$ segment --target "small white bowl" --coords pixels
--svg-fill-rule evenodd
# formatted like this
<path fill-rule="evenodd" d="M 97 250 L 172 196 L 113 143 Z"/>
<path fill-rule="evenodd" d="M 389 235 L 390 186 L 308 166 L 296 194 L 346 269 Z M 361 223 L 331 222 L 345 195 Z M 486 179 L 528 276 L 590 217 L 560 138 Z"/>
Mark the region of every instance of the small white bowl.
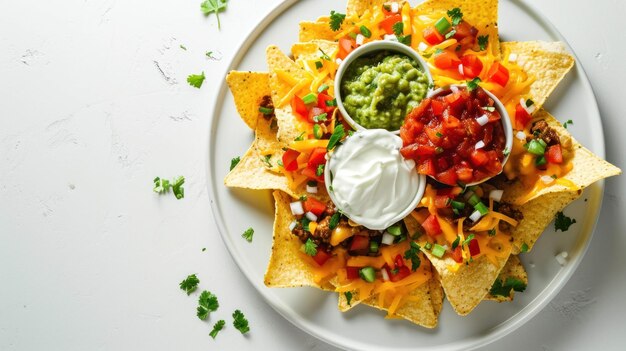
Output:
<path fill-rule="evenodd" d="M 512 123 L 505 107 L 495 95 L 486 89 L 481 87 L 492 100 L 494 100 L 494 108 L 500 113 L 502 125 L 505 135 L 505 146 L 504 151 L 509 150 L 505 154 L 502 163 L 503 170 L 512 150 L 513 136 L 513 132 Z M 461 90 L 467 89 L 467 86 L 463 84 L 459 85 L 451 85 L 442 87 L 431 92 L 426 96 L 429 98 L 435 97 L 447 94 L 451 91 L 452 86 L 456 87 Z M 467 184 L 469 186 L 477 185 L 486 181 L 503 172 L 501 172 L 491 177 L 488 177 L 479 181 Z M 432 179 L 436 180 L 435 178 L 431 176 Z"/>
<path fill-rule="evenodd" d="M 415 50 L 408 46 L 397 41 L 381 40 L 364 44 L 353 51 L 341 62 L 336 73 L 334 85 L 335 96 L 339 110 L 348 124 L 357 131 L 367 129 L 355 122 L 345 109 L 342 101 L 341 90 L 341 84 L 344 75 L 350 65 L 358 58 L 362 56 L 372 54 L 379 51 L 387 51 L 406 55 L 417 62 L 422 71 L 426 74 L 429 85 L 427 92 L 427 96 L 433 85 L 433 80 L 427 64 Z M 399 134 L 399 129 L 391 132 L 395 134 Z"/>

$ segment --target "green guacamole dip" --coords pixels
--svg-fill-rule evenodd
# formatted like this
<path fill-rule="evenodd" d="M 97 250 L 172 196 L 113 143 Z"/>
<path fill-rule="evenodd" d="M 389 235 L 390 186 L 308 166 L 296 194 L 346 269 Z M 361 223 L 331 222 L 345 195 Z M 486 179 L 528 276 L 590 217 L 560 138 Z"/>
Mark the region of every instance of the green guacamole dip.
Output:
<path fill-rule="evenodd" d="M 426 75 L 414 59 L 402 54 L 383 51 L 370 56 L 359 57 L 349 66 L 341 83 L 342 102 L 346 111 L 355 122 L 367 129 L 381 128 L 393 131 L 398 130 L 401 126 L 407 113 L 419 105 L 426 95 L 429 83 Z"/>

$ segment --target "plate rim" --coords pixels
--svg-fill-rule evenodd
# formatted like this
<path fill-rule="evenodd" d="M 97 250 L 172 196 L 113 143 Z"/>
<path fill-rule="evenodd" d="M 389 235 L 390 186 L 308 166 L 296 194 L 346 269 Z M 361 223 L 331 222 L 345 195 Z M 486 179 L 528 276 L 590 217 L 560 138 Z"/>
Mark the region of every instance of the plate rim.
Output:
<path fill-rule="evenodd" d="M 244 37 L 235 48 L 236 52 L 221 79 L 221 84 L 210 114 L 205 152 L 205 176 L 212 215 L 222 240 L 238 268 L 268 305 L 293 325 L 304 332 L 324 342 L 339 348 L 354 348 L 378 350 L 344 337 L 333 339 L 327 337 L 314 325 L 305 322 L 288 310 L 282 301 L 276 301 L 266 292 L 259 288 L 255 282 L 256 276 L 252 276 L 250 270 L 244 269 L 240 255 L 228 234 L 221 211 L 216 201 L 215 177 L 212 162 L 214 149 L 212 145 L 216 125 L 220 118 L 219 114 L 223 108 L 227 86 L 225 80 L 226 74 L 239 65 L 256 39 L 273 20 L 301 0 L 283 0 L 267 12 L 262 18 Z M 604 179 L 589 186 L 585 191 L 590 201 L 587 219 L 592 218 L 581 230 L 575 249 L 579 251 L 566 267 L 560 268 L 549 284 L 545 286 L 539 295 L 518 312 L 482 336 L 451 343 L 428 347 L 429 350 L 446 349 L 459 349 L 470 350 L 485 346 L 498 340 L 522 326 L 537 315 L 562 290 L 578 267 L 588 250 L 598 222 L 604 195 Z M 600 126 L 594 130 L 600 139 L 594 144 L 594 153 L 601 158 L 605 158 L 605 138 L 595 92 L 584 69 L 571 45 L 548 18 L 534 7 L 522 0 L 507 0 L 515 4 L 541 24 L 549 35 L 564 43 L 576 63 L 574 69 L 578 71 L 583 88 L 592 95 L 592 106 L 587 106 L 597 118 L 592 119 L 592 123 Z M 523 312 L 522 317 L 516 317 Z"/>

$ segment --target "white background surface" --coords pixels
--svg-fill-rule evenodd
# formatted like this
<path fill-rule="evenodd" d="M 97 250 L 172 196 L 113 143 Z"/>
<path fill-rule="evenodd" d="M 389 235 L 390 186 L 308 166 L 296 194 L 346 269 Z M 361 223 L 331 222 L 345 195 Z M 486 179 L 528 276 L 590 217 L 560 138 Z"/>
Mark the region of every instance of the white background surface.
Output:
<path fill-rule="evenodd" d="M 4 1 L 0 13 L 0 170 L 0 350 L 125 350 L 218 349 L 335 350 L 292 326 L 265 304 L 237 268 L 222 243 L 211 216 L 206 186 L 205 170 L 208 121 L 219 83 L 241 40 L 280 0 L 231 0 L 227 11 L 221 14 L 222 30 L 218 32 L 215 17 L 204 18 L 199 9 L 200 0 L 168 1 L 88 1 L 70 0 L 62 2 Z M 626 308 L 623 297 L 626 285 L 624 196 L 626 177 L 607 180 L 603 209 L 589 251 L 574 276 L 552 303 L 522 328 L 492 345 L 488 349 L 560 350 L 617 349 L 626 339 L 621 327 Z M 605 133 L 607 159 L 622 168 L 626 167 L 623 108 L 626 53 L 623 42 L 625 5 L 624 1 L 528 1 L 545 14 L 568 40 L 588 74 L 597 96 Z M 205 323 L 195 317 L 197 294 L 188 297 L 178 289 L 178 282 L 191 273 L 198 273 L 201 289 L 209 289 L 220 298 L 220 309 Z M 151 193 L 153 176 L 169 177 L 186 175 L 185 200 Z M 252 332 L 244 338 L 232 327 L 230 313 L 239 307 L 250 320 Z M 185 83 L 187 74 L 203 72 L 208 76 L 200 91 Z M 207 335 L 213 323 L 224 318 L 228 324 L 215 341 Z M 207 60 L 204 52 L 211 51 L 221 60 Z"/>

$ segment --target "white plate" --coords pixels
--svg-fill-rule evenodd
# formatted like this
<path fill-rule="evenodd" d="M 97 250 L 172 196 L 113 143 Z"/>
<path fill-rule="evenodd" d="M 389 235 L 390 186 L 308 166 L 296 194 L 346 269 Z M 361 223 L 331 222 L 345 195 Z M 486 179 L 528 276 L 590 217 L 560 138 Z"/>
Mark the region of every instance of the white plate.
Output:
<path fill-rule="evenodd" d="M 384 320 L 384 313 L 365 306 L 358 306 L 348 313 L 342 313 L 337 310 L 337 295 L 310 288 L 270 289 L 263 285 L 263 275 L 270 255 L 272 236 L 273 206 L 270 192 L 225 188 L 223 178 L 228 172 L 231 158 L 245 153 L 254 136 L 239 118 L 231 95 L 223 79 L 210 126 L 208 157 L 209 192 L 214 216 L 222 237 L 232 256 L 251 283 L 273 308 L 295 325 L 310 334 L 342 348 L 370 350 L 472 349 L 491 342 L 511 332 L 529 320 L 547 304 L 565 284 L 580 262 L 589 244 L 598 215 L 603 193 L 603 182 L 598 183 L 587 189 L 581 198 L 566 209 L 566 214 L 575 218 L 578 222 L 567 231 L 555 233 L 553 226 L 548 227 L 532 252 L 521 256 L 529 275 L 529 285 L 525 293 L 517 293 L 513 303 L 482 302 L 469 316 L 459 317 L 445 302 L 437 329 L 430 330 L 399 320 Z M 271 12 L 246 39 L 231 64 L 231 69 L 267 71 L 265 60 L 265 48 L 271 44 L 278 44 L 286 53 L 297 39 L 299 20 L 312 20 L 329 13 L 331 9 L 343 11 L 344 3 L 334 0 L 298 1 L 290 0 L 284 2 Z M 581 142 L 601 157 L 604 157 L 604 141 L 599 114 L 593 92 L 582 68 L 578 64 L 549 98 L 546 108 L 560 120 L 574 119 L 576 123 L 569 129 Z M 542 40 L 565 41 L 551 24 L 539 14 L 519 1 L 501 1 L 499 21 L 501 40 L 506 41 Z M 569 252 L 569 262 L 563 267 L 559 266 L 553 256 L 563 251 Z M 241 233 L 249 227 L 255 228 L 254 243 L 249 243 L 241 238 Z"/>

